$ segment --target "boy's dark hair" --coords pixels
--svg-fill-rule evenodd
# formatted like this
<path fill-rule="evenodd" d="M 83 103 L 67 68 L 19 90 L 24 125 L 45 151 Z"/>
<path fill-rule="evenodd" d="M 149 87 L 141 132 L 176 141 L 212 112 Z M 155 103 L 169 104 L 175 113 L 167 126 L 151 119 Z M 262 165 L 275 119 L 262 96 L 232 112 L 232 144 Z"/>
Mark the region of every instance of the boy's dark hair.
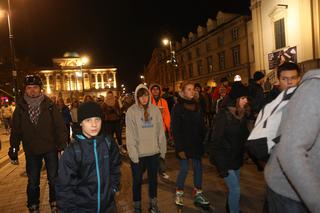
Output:
<path fill-rule="evenodd" d="M 284 63 L 279 66 L 278 65 L 277 71 L 277 75 L 279 79 L 281 72 L 285 71 L 296 70 L 298 74 L 299 77 L 300 75 L 300 73 L 301 71 L 298 65 L 298 64 L 291 62 L 284 62 Z"/>

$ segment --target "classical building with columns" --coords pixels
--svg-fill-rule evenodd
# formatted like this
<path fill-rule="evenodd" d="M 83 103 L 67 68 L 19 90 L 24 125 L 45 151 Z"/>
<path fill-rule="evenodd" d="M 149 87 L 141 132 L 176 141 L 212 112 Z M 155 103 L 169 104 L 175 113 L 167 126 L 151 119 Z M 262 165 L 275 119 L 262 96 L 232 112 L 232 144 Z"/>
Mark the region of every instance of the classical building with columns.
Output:
<path fill-rule="evenodd" d="M 38 72 L 43 79 L 44 84 L 43 88 L 45 93 L 49 96 L 53 96 L 67 98 L 81 97 L 85 95 L 99 96 L 100 95 L 106 96 L 107 91 L 113 91 L 117 92 L 117 87 L 116 76 L 117 68 L 112 66 L 95 67 L 84 64 L 82 59 L 76 54 L 70 54 L 66 53 L 63 58 L 54 58 L 53 60 L 54 68 L 46 69 L 42 69 Z"/>

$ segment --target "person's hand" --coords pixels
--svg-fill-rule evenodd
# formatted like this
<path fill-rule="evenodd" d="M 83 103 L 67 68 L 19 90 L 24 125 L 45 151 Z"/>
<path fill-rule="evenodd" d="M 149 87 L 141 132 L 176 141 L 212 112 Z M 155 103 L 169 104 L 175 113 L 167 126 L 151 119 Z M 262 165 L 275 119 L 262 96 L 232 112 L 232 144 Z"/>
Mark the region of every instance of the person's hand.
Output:
<path fill-rule="evenodd" d="M 187 159 L 186 155 L 184 151 L 182 151 L 178 153 L 179 158 L 182 159 Z"/>

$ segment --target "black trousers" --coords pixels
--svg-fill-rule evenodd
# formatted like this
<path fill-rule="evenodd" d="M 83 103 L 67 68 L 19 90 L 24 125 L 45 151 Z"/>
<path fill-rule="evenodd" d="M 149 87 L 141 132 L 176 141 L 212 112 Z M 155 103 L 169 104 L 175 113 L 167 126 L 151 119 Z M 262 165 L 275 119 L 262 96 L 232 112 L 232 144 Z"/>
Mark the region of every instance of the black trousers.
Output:
<path fill-rule="evenodd" d="M 132 175 L 133 179 L 133 184 L 132 188 L 133 192 L 133 201 L 141 201 L 141 189 L 144 171 L 147 170 L 148 175 L 149 193 L 149 198 L 156 198 L 157 196 L 157 177 L 159 162 L 159 154 L 156 154 L 156 155 L 139 158 L 139 163 L 135 163 L 131 162 Z"/>
<path fill-rule="evenodd" d="M 302 202 L 300 202 L 293 200 L 289 198 L 276 193 L 268 187 L 267 188 L 267 198 L 265 207 L 267 207 L 269 213 L 308 213 L 310 212 Z"/>
<path fill-rule="evenodd" d="M 121 120 L 117 120 L 115 121 L 107 121 L 105 122 L 106 134 L 113 138 L 115 133 L 117 141 L 117 142 L 119 146 L 122 145 L 122 131 Z"/>
<path fill-rule="evenodd" d="M 29 208 L 33 205 L 39 205 L 40 189 L 39 184 L 40 186 L 40 179 L 42 164 L 42 160 L 44 159 L 46 167 L 47 172 L 47 176 L 49 187 L 49 202 L 52 202 L 56 200 L 55 193 L 55 181 L 57 176 L 58 168 L 58 154 L 56 150 L 51 152 L 39 155 L 32 155 L 26 154 L 26 170 L 28 178 L 27 191 L 27 195 L 28 199 L 27 204 Z"/>

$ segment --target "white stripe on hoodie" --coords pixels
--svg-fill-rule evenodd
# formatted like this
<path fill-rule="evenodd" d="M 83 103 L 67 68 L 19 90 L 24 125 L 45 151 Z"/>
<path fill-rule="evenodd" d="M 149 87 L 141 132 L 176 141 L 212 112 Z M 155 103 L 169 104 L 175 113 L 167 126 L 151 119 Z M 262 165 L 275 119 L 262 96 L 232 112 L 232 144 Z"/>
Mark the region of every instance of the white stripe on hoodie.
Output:
<path fill-rule="evenodd" d="M 165 159 L 166 149 L 166 140 L 165 133 L 163 127 L 162 116 L 160 110 L 155 106 L 151 104 L 150 92 L 146 86 L 142 84 L 137 86 L 135 93 L 135 104 L 131 106 L 128 110 L 126 114 L 126 144 L 128 151 L 129 156 L 131 160 L 135 163 L 139 163 L 139 157 L 143 157 L 150 156 L 160 153 L 161 157 Z M 149 94 L 149 102 L 148 106 L 149 120 L 145 122 L 144 115 L 144 109 L 139 103 L 137 96 L 137 91 L 142 88 L 147 90 Z"/>

